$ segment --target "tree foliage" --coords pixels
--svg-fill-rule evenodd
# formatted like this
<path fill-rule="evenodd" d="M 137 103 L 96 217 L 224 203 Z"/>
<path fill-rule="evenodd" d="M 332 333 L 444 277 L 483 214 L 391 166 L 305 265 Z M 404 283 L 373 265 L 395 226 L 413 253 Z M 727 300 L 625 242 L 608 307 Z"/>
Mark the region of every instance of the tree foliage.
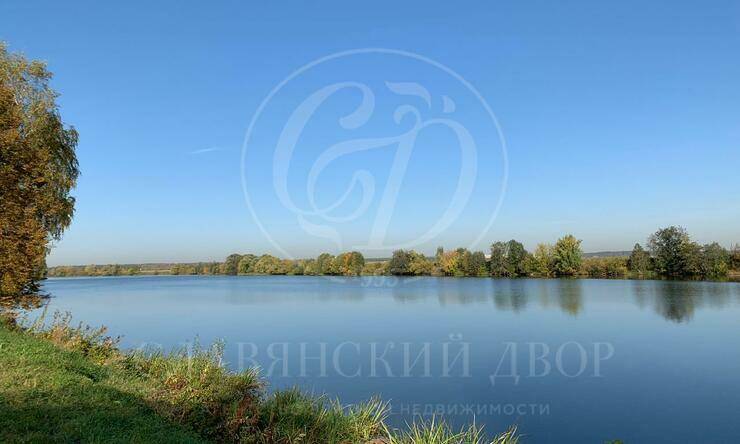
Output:
<path fill-rule="evenodd" d="M 238 264 L 238 274 L 245 274 L 254 273 L 254 266 L 258 258 L 252 254 L 245 254 L 240 257 Z"/>
<path fill-rule="evenodd" d="M 528 254 L 522 243 L 512 239 L 507 244 L 507 251 L 506 266 L 507 272 L 510 277 L 517 277 L 525 274 L 524 264 Z"/>
<path fill-rule="evenodd" d="M 685 231 L 671 227 L 657 231 L 651 238 L 651 250 L 646 252 L 638 242 L 629 256 L 599 257 L 582 258 L 581 241 L 570 235 L 562 237 L 555 245 L 539 244 L 531 255 L 519 241 L 496 242 L 491 245 L 490 260 L 481 252 L 463 248 L 447 251 L 439 247 L 433 259 L 413 250 L 395 250 L 390 260 L 366 260 L 360 252 L 352 251 L 336 254 L 322 253 L 315 259 L 281 259 L 271 255 L 231 254 L 221 263 L 215 262 L 180 264 L 101 265 L 51 267 L 49 274 L 53 276 L 114 276 L 140 274 L 172 274 L 189 275 L 210 274 L 327 275 L 358 276 L 363 275 L 385 275 L 478 277 L 490 275 L 494 277 L 514 277 L 527 276 L 545 278 L 561 276 L 580 276 L 597 278 L 651 277 L 655 276 L 666 277 L 723 279 L 740 261 L 740 249 L 736 245 L 731 252 L 715 242 L 703 246 L 691 241 Z M 670 275 L 653 265 L 656 260 L 649 252 L 660 255 L 664 263 L 681 263 L 680 271 Z"/>
<path fill-rule="evenodd" d="M 508 248 L 506 243 L 498 241 L 492 244 L 490 250 L 490 258 L 489 267 L 491 276 L 496 277 L 502 277 L 507 276 L 508 272 L 507 265 Z"/>
<path fill-rule="evenodd" d="M 346 276 L 358 276 L 361 274 L 365 264 L 364 256 L 360 253 L 356 251 L 344 253 L 337 256 L 335 260 L 336 264 L 335 268 L 338 274 Z"/>
<path fill-rule="evenodd" d="M 24 56 L 8 53 L 4 45 L 0 43 L 0 295 L 13 295 L 34 291 L 45 267 L 45 257 L 52 242 L 59 239 L 72 220 L 75 199 L 68 194 L 76 183 L 79 173 L 75 152 L 78 136 L 76 130 L 64 126 L 56 103 L 57 93 L 49 87 L 51 74 L 41 62 L 27 60 Z"/>
<path fill-rule="evenodd" d="M 505 243 L 503 242 L 496 242 L 491 245 L 491 255 L 489 265 L 491 275 L 495 277 L 515 277 L 522 276 L 527 274 L 525 264 L 528 254 L 523 245 L 519 242 L 513 239 Z"/>
<path fill-rule="evenodd" d="M 328 253 L 323 253 L 318 256 L 316 263 L 316 268 L 317 274 L 322 275 L 331 275 L 336 274 L 334 263 L 334 256 Z"/>
<path fill-rule="evenodd" d="M 572 235 L 566 235 L 557 241 L 552 252 L 552 256 L 553 270 L 557 276 L 573 276 L 577 274 L 580 269 L 582 261 L 582 251 L 580 245 L 582 241 L 577 239 Z"/>
<path fill-rule="evenodd" d="M 730 252 L 715 242 L 703 246 L 701 250 L 700 269 L 702 276 L 710 278 L 721 278 L 727 276 L 731 260 Z"/>
<path fill-rule="evenodd" d="M 525 269 L 528 275 L 536 277 L 550 277 L 554 274 L 553 261 L 553 246 L 548 244 L 541 243 L 537 245 L 534 253 L 525 260 Z"/>
<path fill-rule="evenodd" d="M 242 256 L 238 254 L 230 254 L 226 259 L 221 265 L 221 274 L 228 275 L 237 275 L 239 271 L 239 264 L 241 260 Z"/>
<path fill-rule="evenodd" d="M 627 265 L 629 260 L 624 257 L 614 256 L 616 257 L 600 257 L 584 258 L 581 267 L 581 274 L 593 278 L 601 278 L 608 279 L 623 278 L 627 275 L 628 271 Z"/>
<path fill-rule="evenodd" d="M 651 261 L 650 254 L 646 251 L 643 248 L 639 243 L 636 243 L 632 251 L 627 264 L 629 271 L 636 273 L 641 276 L 647 274 L 651 267 Z"/>
<path fill-rule="evenodd" d="M 660 274 L 665 276 L 674 277 L 685 276 L 693 274 L 695 259 L 691 256 L 695 254 L 697 249 L 693 246 L 687 231 L 681 227 L 671 226 L 657 231 L 648 238 L 648 247 L 654 260 L 656 271 Z"/>
<path fill-rule="evenodd" d="M 713 243 L 702 246 L 691 240 L 687 231 L 681 227 L 671 226 L 657 231 L 648 239 L 648 244 L 653 260 L 655 270 L 658 275 L 671 278 L 688 278 L 697 277 L 715 279 L 726 277 L 733 266 L 733 254 L 717 243 Z"/>
<path fill-rule="evenodd" d="M 390 274 L 395 275 L 407 275 L 411 274 L 410 267 L 411 259 L 411 255 L 409 251 L 403 250 L 397 250 L 393 252 L 393 253 L 391 258 L 389 262 L 388 270 Z"/>

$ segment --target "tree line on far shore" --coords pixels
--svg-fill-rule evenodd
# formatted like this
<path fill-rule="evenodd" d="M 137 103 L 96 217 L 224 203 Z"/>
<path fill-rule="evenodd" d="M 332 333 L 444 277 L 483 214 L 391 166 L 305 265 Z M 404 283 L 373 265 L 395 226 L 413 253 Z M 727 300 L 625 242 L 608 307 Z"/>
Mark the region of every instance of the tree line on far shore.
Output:
<path fill-rule="evenodd" d="M 412 250 L 396 250 L 389 260 L 366 260 L 360 252 L 354 251 L 334 255 L 325 252 L 314 259 L 281 259 L 272 255 L 231 254 L 222 262 L 207 262 L 164 265 L 160 268 L 137 265 L 99 265 L 51 267 L 48 276 L 103 276 L 153 274 L 194 275 L 315 275 L 348 276 L 373 275 L 483 277 L 535 277 L 652 278 L 719 279 L 726 278 L 731 270 L 740 270 L 740 246 L 735 245 L 730 251 L 717 243 L 700 245 L 693 241 L 684 228 L 672 226 L 657 231 L 649 237 L 645 248 L 637 243 L 629 256 L 607 257 L 584 257 L 580 241 L 570 234 L 561 238 L 554 244 L 539 244 L 531 253 L 517 240 L 492 243 L 488 257 L 481 251 L 470 251 L 464 248 L 446 251 L 440 247 L 432 258 Z"/>

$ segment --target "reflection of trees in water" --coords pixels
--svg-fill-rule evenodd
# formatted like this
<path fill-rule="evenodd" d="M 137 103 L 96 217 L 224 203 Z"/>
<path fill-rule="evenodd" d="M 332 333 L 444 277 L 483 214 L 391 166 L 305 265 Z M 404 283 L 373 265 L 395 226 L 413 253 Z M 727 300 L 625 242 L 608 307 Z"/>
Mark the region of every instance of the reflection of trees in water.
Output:
<path fill-rule="evenodd" d="M 526 308 L 528 300 L 525 285 L 523 280 L 511 279 L 494 280 L 494 292 L 493 297 L 496 308 L 500 310 L 510 310 L 515 312 L 519 312 Z"/>
<path fill-rule="evenodd" d="M 740 303 L 740 285 L 714 282 L 659 281 L 635 280 L 630 282 L 635 304 L 641 308 L 650 306 L 665 319 L 676 322 L 687 322 L 691 320 L 696 310 L 703 307 L 722 309 L 732 302 L 734 297 Z M 494 298 L 497 308 L 518 311 L 526 307 L 529 300 L 537 300 L 542 308 L 556 306 L 565 312 L 575 316 L 579 314 L 583 307 L 583 286 L 586 281 L 577 279 L 543 279 L 533 280 L 525 279 L 510 282 L 520 282 L 520 284 L 504 290 L 500 284 Z M 609 284 L 619 285 L 620 281 L 610 281 Z"/>
<path fill-rule="evenodd" d="M 562 310 L 574 316 L 580 312 L 583 304 L 582 287 L 582 281 L 577 279 L 562 279 L 557 281 L 558 283 L 558 291 L 559 305 Z"/>
<path fill-rule="evenodd" d="M 655 281 L 654 285 L 655 293 L 654 298 L 655 310 L 666 319 L 676 322 L 687 322 L 691 320 L 697 308 L 707 306 L 718 309 L 727 306 L 731 299 L 731 292 L 733 287 L 722 283 L 708 282 Z"/>
<path fill-rule="evenodd" d="M 480 303 L 489 302 L 489 298 L 485 289 L 475 288 L 473 289 L 461 287 L 462 288 L 442 288 L 437 293 L 438 299 L 441 305 L 445 305 L 450 304 L 454 305 L 458 304 L 465 305 L 473 303 Z M 458 279 L 469 279 L 467 278 L 455 278 Z"/>
<path fill-rule="evenodd" d="M 682 322 L 691 320 L 694 314 L 697 296 L 688 291 L 680 288 L 671 288 L 667 286 L 658 286 L 655 301 L 655 307 L 657 312 L 666 319 L 676 322 Z"/>
<path fill-rule="evenodd" d="M 644 309 L 648 305 L 653 292 L 653 281 L 637 280 L 632 280 L 631 283 L 632 290 L 634 295 L 634 299 L 636 304 L 639 308 Z"/>
<path fill-rule="evenodd" d="M 383 295 L 390 296 L 399 303 L 423 303 L 433 298 L 441 305 L 493 304 L 497 310 L 517 312 L 522 312 L 532 305 L 545 309 L 554 307 L 574 316 L 580 315 L 584 305 L 584 292 L 595 299 L 618 298 L 620 303 L 629 302 L 623 297 L 631 295 L 636 306 L 642 308 L 651 308 L 665 319 L 676 322 L 687 322 L 691 320 L 696 310 L 705 307 L 721 309 L 737 300 L 740 304 L 740 283 L 639 280 L 606 280 L 600 281 L 576 279 L 505 279 L 470 278 L 409 278 L 379 277 L 382 279 L 364 280 L 357 278 L 344 278 L 335 281 L 326 278 L 302 281 L 299 288 L 288 287 L 281 292 L 269 287 L 253 289 L 248 292 L 249 297 L 245 297 L 245 291 L 237 287 L 230 292 L 229 303 L 241 304 L 289 302 L 302 297 L 306 292 L 319 294 L 321 300 L 357 302 Z"/>
<path fill-rule="evenodd" d="M 529 304 L 534 303 L 543 308 L 556 307 L 576 317 L 583 310 L 584 288 L 590 281 L 575 279 L 492 279 L 490 286 L 480 287 L 447 287 L 434 293 L 443 304 L 466 304 L 485 302 L 481 294 L 486 288 L 497 310 L 519 312 L 525 310 Z M 704 307 L 719 309 L 726 307 L 736 297 L 740 300 L 740 285 L 717 282 L 700 282 L 637 280 L 629 281 L 616 280 L 604 282 L 604 285 L 625 285 L 627 290 L 633 294 L 635 305 L 641 308 L 652 307 L 654 311 L 666 319 L 675 322 L 689 322 L 697 309 Z"/>
<path fill-rule="evenodd" d="M 494 292 L 493 297 L 496 308 L 503 310 L 511 310 L 517 312 L 526 308 L 530 300 L 537 300 L 542 308 L 557 306 L 565 312 L 576 315 L 581 311 L 583 303 L 582 284 L 581 280 L 569 279 L 546 280 L 542 279 L 535 280 L 523 279 L 494 280 Z"/>
<path fill-rule="evenodd" d="M 706 283 L 706 299 L 707 305 L 713 308 L 722 308 L 728 305 L 732 300 L 732 291 L 729 289 L 734 289 L 736 294 L 739 287 L 738 285 L 734 285 L 729 286 L 723 283 Z"/>

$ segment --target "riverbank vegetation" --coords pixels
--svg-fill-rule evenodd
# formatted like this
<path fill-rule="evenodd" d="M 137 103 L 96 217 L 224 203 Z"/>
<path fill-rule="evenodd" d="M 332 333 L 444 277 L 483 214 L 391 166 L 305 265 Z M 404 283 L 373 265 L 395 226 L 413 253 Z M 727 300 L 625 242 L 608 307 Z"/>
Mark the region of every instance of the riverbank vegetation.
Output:
<path fill-rule="evenodd" d="M 179 350 L 169 354 L 119 351 L 116 339 L 106 336 L 105 330 L 73 325 L 68 316 L 57 316 L 44 328 L 40 322 L 32 324 L 18 322 L 10 311 L 0 313 L 0 442 L 236 442 L 261 444 L 324 443 L 397 443 L 424 444 L 447 443 L 515 443 L 519 440 L 515 429 L 488 440 L 479 428 L 471 427 L 459 432 L 453 431 L 442 422 L 411 424 L 407 431 L 393 430 L 385 424 L 389 405 L 378 400 L 352 406 L 343 406 L 337 401 L 308 395 L 295 389 L 267 394 L 264 382 L 254 370 L 235 373 L 226 370 L 222 361 L 222 346 L 217 345 L 204 349 Z"/>
<path fill-rule="evenodd" d="M 740 244 L 728 250 L 717 243 L 701 245 L 693 241 L 684 228 L 671 226 L 657 231 L 648 238 L 646 248 L 637 243 L 629 256 L 585 257 L 581 248 L 581 241 L 571 235 L 564 236 L 552 244 L 540 244 L 530 253 L 521 243 L 515 240 L 493 242 L 488 255 L 463 248 L 446 251 L 440 247 L 431 258 L 412 250 L 395 250 L 391 258 L 382 260 L 366 260 L 360 252 L 353 251 L 335 255 L 324 253 L 313 259 L 288 260 L 266 254 L 259 256 L 252 254 L 232 254 L 222 262 L 208 262 L 184 264 L 111 265 L 63 266 L 49 268 L 48 275 L 54 277 L 77 276 L 118 276 L 152 274 L 193 275 L 312 275 L 347 276 L 374 275 L 482 277 L 536 277 L 541 278 L 564 277 L 617 278 L 724 279 L 740 270 Z"/>
<path fill-rule="evenodd" d="M 0 41 L 0 297 L 37 291 L 38 282 L 45 272 L 45 258 L 52 242 L 59 239 L 72 220 L 74 201 L 69 192 L 75 185 L 79 173 L 75 150 L 78 132 L 63 125 L 55 99 L 58 94 L 48 86 L 51 76 L 42 62 L 28 60 L 21 55 L 9 53 Z"/>

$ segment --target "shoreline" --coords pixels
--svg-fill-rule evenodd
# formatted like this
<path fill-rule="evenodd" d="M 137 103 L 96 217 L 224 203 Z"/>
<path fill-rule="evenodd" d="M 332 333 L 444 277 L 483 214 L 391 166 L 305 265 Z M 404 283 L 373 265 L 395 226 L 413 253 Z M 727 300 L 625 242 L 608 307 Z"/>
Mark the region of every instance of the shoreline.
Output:
<path fill-rule="evenodd" d="M 244 442 L 286 444 L 298 442 L 377 444 L 433 442 L 418 437 L 434 437 L 444 442 L 515 444 L 520 440 L 516 426 L 510 426 L 505 432 L 488 437 L 474 423 L 457 431 L 446 425 L 443 420 L 411 422 L 405 429 L 392 428 L 386 423 L 390 405 L 376 398 L 351 406 L 342 405 L 339 400 L 310 394 L 295 388 L 267 392 L 265 379 L 254 368 L 235 373 L 221 366 L 221 350 L 218 344 L 193 350 L 176 350 L 168 354 L 125 351 L 119 348 L 117 340 L 107 336 L 105 327 L 71 326 L 71 316 L 55 316 L 51 324 L 44 327 L 19 324 L 12 312 L 0 312 L 0 395 L 0 441 L 100 442 L 102 436 L 106 442 Z M 17 384 L 28 374 L 35 374 L 34 384 Z"/>
<path fill-rule="evenodd" d="M 163 273 L 157 274 L 145 273 L 130 275 L 81 275 L 59 276 L 49 276 L 45 280 L 60 280 L 112 278 L 135 278 L 158 277 L 170 277 L 174 278 L 185 277 L 224 278 L 276 277 L 343 279 L 396 278 L 405 279 L 426 278 L 449 279 L 479 279 L 502 280 L 595 280 L 618 281 L 648 281 L 681 282 L 733 283 L 740 283 L 740 271 L 732 271 L 725 279 L 695 279 L 656 277 L 601 277 L 579 276 L 563 277 L 565 276 L 547 277 L 531 276 L 509 277 L 475 276 L 446 276 L 424 275 L 361 275 L 357 276 L 323 275 L 279 274 L 266 274 L 256 273 L 231 275 L 219 274 L 181 274 Z"/>

